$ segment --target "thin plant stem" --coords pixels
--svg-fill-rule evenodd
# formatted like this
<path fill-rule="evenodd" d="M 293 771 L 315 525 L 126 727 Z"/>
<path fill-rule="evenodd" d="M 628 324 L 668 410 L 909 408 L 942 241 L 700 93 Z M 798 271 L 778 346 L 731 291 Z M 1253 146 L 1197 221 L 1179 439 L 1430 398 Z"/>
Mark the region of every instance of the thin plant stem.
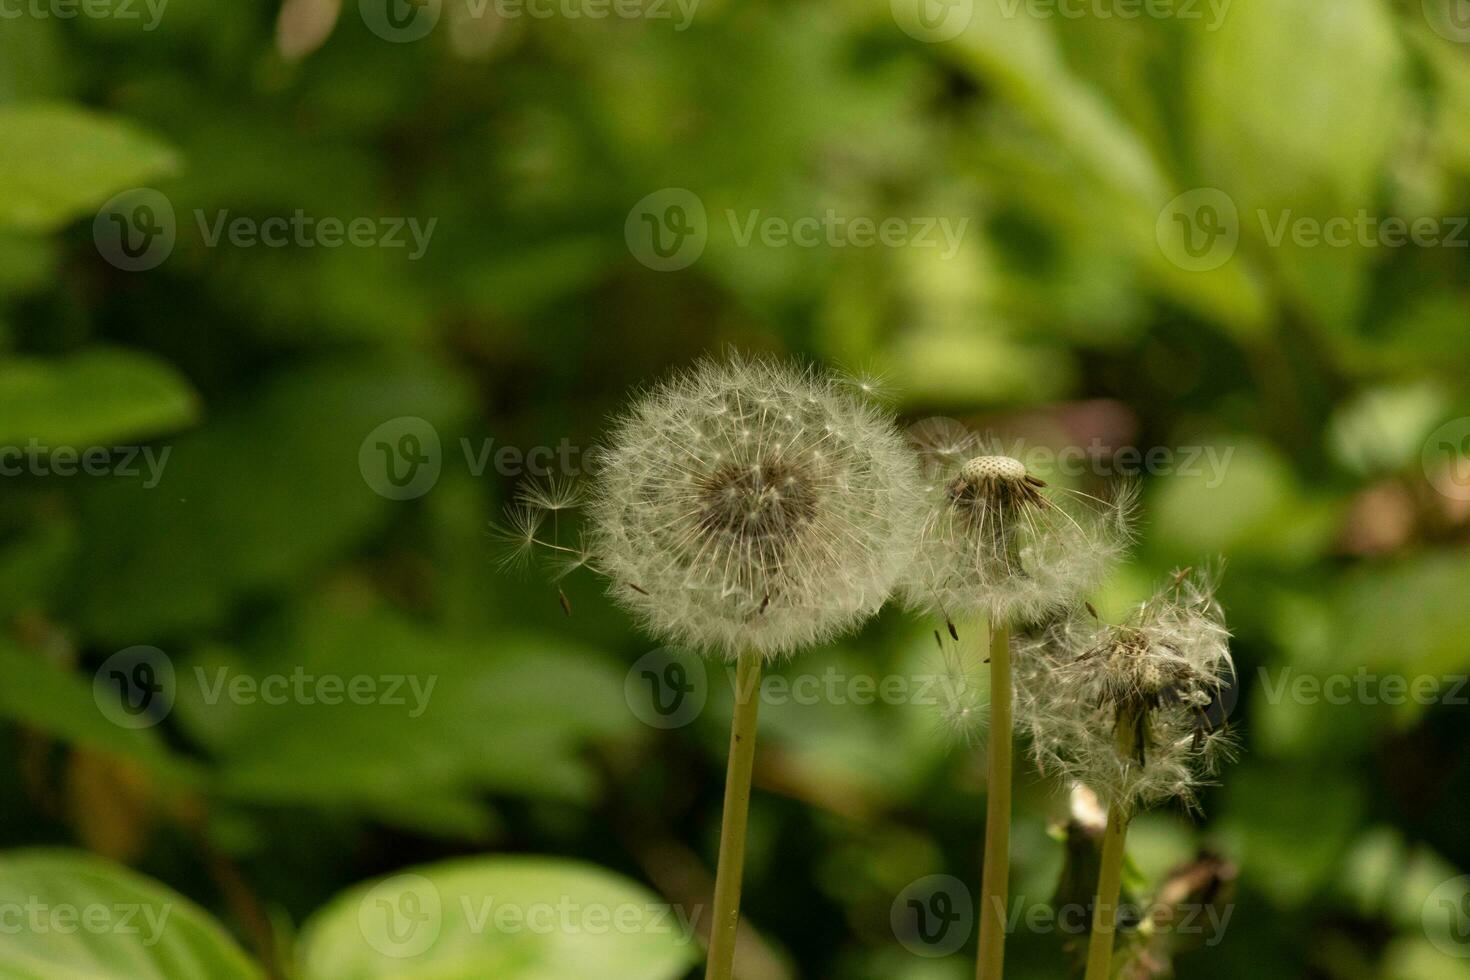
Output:
<path fill-rule="evenodd" d="M 981 900 L 979 954 L 977 964 L 977 980 L 1002 980 L 1006 933 L 1012 800 L 1013 702 L 1009 626 L 992 622 L 990 633 L 990 697 L 991 711 L 988 750 L 987 814 Z"/>
<path fill-rule="evenodd" d="M 1122 870 L 1125 858 L 1128 815 L 1119 802 L 1115 800 L 1110 806 L 1107 826 L 1104 835 L 1098 885 L 1094 905 L 1092 927 L 1089 943 L 1085 980 L 1109 980 L 1115 939 L 1117 910 L 1121 889 Z M 1119 711 L 1115 720 L 1114 739 L 1119 758 L 1130 761 L 1140 756 L 1143 733 L 1139 726 L 1146 723 L 1145 709 L 1140 704 L 1129 704 Z"/>
<path fill-rule="evenodd" d="M 1094 908 L 1092 928 L 1089 944 L 1085 980 L 1106 980 L 1110 977 L 1115 933 L 1117 909 L 1120 893 L 1128 820 L 1127 814 L 1115 803 L 1109 810 L 1109 817 L 1103 843 L 1100 874 Z"/>
<path fill-rule="evenodd" d="M 731 980 L 739 919 L 748 812 L 757 728 L 762 661 L 759 655 L 751 653 L 739 657 L 737 669 L 734 713 L 732 722 L 714 903 L 705 980 Z"/>

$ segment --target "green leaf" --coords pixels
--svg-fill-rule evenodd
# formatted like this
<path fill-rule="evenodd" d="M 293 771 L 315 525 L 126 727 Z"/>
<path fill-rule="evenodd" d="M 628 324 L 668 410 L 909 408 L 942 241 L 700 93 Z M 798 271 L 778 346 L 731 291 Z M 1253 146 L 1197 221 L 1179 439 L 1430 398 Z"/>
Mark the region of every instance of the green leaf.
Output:
<path fill-rule="evenodd" d="M 1217 31 L 1201 33 L 1187 84 L 1195 129 L 1195 155 L 1205 182 L 1226 192 L 1237 205 L 1242 235 L 1266 250 L 1297 302 L 1325 324 L 1340 327 L 1354 322 L 1361 302 L 1368 248 L 1294 245 L 1290 232 L 1276 244 L 1277 230 L 1300 218 L 1352 220 L 1362 209 L 1374 214 L 1374 191 L 1406 117 L 1404 62 L 1389 9 L 1377 0 L 1344 0 L 1325 6 L 1313 0 L 1276 0 L 1235 4 Z"/>
<path fill-rule="evenodd" d="M 1223 437 L 1204 440 L 1203 453 L 1190 469 L 1184 466 L 1157 481 L 1150 509 L 1156 532 L 1151 538 L 1163 558 L 1192 564 L 1200 555 L 1223 554 L 1234 560 L 1264 559 L 1289 564 L 1316 559 L 1336 529 L 1338 516 L 1335 504 L 1309 495 L 1299 483 L 1285 458 L 1270 445 L 1251 438 Z"/>
<path fill-rule="evenodd" d="M 126 868 L 81 852 L 39 850 L 11 852 L 0 858 L 0 906 L 21 911 L 20 928 L 0 929 L 0 975 L 13 980 L 171 980 L 184 977 L 236 980 L 261 977 L 259 969 L 242 953 L 217 921 L 179 894 Z"/>
<path fill-rule="evenodd" d="M 644 887 L 596 866 L 562 859 L 518 856 L 463 859 L 414 869 L 356 887 L 339 896 L 311 918 L 303 929 L 298 956 L 302 980 L 367 980 L 390 977 L 399 980 L 563 980 L 574 977 L 606 977 L 621 980 L 676 980 L 700 958 L 690 910 L 670 906 Z"/>
<path fill-rule="evenodd" d="M 214 622 L 243 597 L 283 593 L 373 529 L 393 508 L 413 505 L 380 497 L 361 470 L 360 449 L 373 429 L 396 418 L 413 416 L 440 425 L 461 411 L 467 398 L 457 380 L 426 361 L 408 355 L 392 360 L 349 357 L 317 362 L 273 378 L 243 406 L 215 417 L 210 424 L 176 443 L 157 482 L 104 480 L 89 485 L 81 507 L 86 575 L 76 575 L 75 618 L 87 632 L 126 645 L 165 629 L 194 627 Z M 443 445 L 445 466 L 458 460 L 454 444 Z"/>
<path fill-rule="evenodd" d="M 192 765 L 173 755 L 153 728 L 123 728 L 108 720 L 95 700 L 91 679 L 48 660 L 42 653 L 23 649 L 0 638 L 0 674 L 8 679 L 0 688 L 0 717 L 41 731 L 66 742 L 134 759 L 155 773 L 180 780 L 191 781 L 199 775 Z"/>
<path fill-rule="evenodd" d="M 622 672 L 590 652 L 554 638 L 512 633 L 472 639 L 432 632 L 387 609 L 363 610 L 361 596 L 316 596 L 304 604 L 305 621 L 262 637 L 259 646 L 239 655 L 213 648 L 180 667 L 176 710 L 184 726 L 219 757 L 219 792 L 250 803 L 326 806 L 354 810 L 398 825 L 439 832 L 456 825 L 485 833 L 489 817 L 478 798 L 487 790 L 569 802 L 590 801 L 600 783 L 584 755 L 588 741 L 628 737 L 639 729 L 624 700 Z M 270 702 L 264 697 L 231 698 L 229 684 L 300 676 L 303 694 Z M 354 682 L 372 687 L 354 702 L 339 693 Z M 333 704 L 318 695 L 324 680 L 339 687 Z"/>
<path fill-rule="evenodd" d="M 172 148 L 128 123 L 60 103 L 0 107 L 0 132 L 5 134 L 0 144 L 0 226 L 29 231 L 53 231 L 94 209 L 119 192 L 174 171 L 178 161 Z"/>
<path fill-rule="evenodd" d="M 186 381 L 169 365 L 149 355 L 118 349 L 94 349 L 63 359 L 16 358 L 0 363 L 0 445 L 25 446 L 31 439 L 44 448 L 68 447 L 81 449 L 112 444 L 116 441 L 150 437 L 191 424 L 198 414 L 197 397 Z"/>

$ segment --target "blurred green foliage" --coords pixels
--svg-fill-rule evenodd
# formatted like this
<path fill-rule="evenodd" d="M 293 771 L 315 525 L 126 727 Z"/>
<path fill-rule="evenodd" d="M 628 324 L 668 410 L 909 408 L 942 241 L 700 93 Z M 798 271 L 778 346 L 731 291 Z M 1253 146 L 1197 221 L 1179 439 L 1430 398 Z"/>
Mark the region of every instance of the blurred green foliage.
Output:
<path fill-rule="evenodd" d="M 444 0 L 426 37 L 401 44 L 374 33 L 371 3 L 172 0 L 154 23 L 146 5 L 113 0 L 71 19 L 27 11 L 0 21 L 0 443 L 17 469 L 0 476 L 0 712 L 7 720 L 0 812 L 5 844 L 84 847 L 147 872 L 172 889 L 75 852 L 29 851 L 0 859 L 3 894 L 177 903 L 183 926 L 151 949 L 0 935 L 0 973 L 30 977 L 106 954 L 87 976 L 248 976 L 292 965 L 303 977 L 380 977 L 404 963 L 365 950 L 353 918 L 382 877 L 417 868 L 451 898 L 463 889 L 698 906 L 713 861 L 730 690 L 711 663 L 708 707 L 691 725 L 660 732 L 630 712 L 624 673 L 650 647 L 586 580 L 568 582 L 569 619 L 545 582 L 503 572 L 489 529 L 525 468 L 494 450 L 589 445 L 629 389 L 723 346 L 793 353 L 885 373 L 905 419 L 947 414 L 1043 448 L 1171 448 L 1174 462 L 1144 476 L 1146 525 L 1138 559 L 1097 602 L 1114 613 L 1172 566 L 1228 555 L 1224 600 L 1237 643 L 1242 760 L 1204 800 L 1205 819 L 1151 813 L 1129 838 L 1138 893 L 1205 852 L 1238 866 L 1232 917 L 1218 944 L 1180 952 L 1180 976 L 1439 980 L 1470 975 L 1436 940 L 1437 888 L 1470 869 L 1464 675 L 1470 668 L 1470 506 L 1456 493 L 1470 440 L 1470 170 L 1470 48 L 1450 0 L 1244 0 L 1121 17 L 1132 5 L 959 0 L 965 28 L 937 44 L 917 39 L 905 5 L 702 0 L 691 17 L 529 18 L 464 0 Z M 911 881 L 943 872 L 977 883 L 984 786 L 975 751 L 945 742 L 930 708 L 832 697 L 765 708 L 745 905 L 762 941 L 748 975 L 944 980 L 970 975 L 966 954 L 928 961 L 901 947 L 889 925 L 891 904 Z M 449 922 L 434 977 L 681 976 L 695 954 L 666 939 L 492 943 Z M 779 676 L 914 677 L 929 669 L 932 624 L 891 613 L 860 636 L 785 664 Z M 210 684 L 295 673 L 435 678 L 428 706 L 239 702 Z M 411 219 L 430 232 L 426 248 L 241 244 L 211 232 L 225 219 Z M 964 227 L 955 248 L 778 244 L 742 227 L 826 215 Z M 1058 788 L 1028 777 L 1020 788 L 1013 891 L 1032 906 L 1051 900 L 1064 852 L 1046 828 L 1067 813 Z M 704 251 L 686 269 L 652 271 L 631 238 L 638 202 L 667 188 L 687 188 L 704 208 Z M 172 710 L 155 725 L 125 728 L 102 714 L 110 656 L 141 645 L 162 650 L 174 672 Z M 429 492 L 397 500 L 371 474 L 372 432 L 409 416 L 438 434 L 441 472 Z M 1442 682 L 1434 703 L 1292 697 L 1292 682 L 1361 674 Z M 115 237 L 159 218 L 158 195 L 174 216 L 166 256 L 139 272 L 119 260 Z M 1010 940 L 1012 977 L 1057 977 L 1065 970 L 1058 935 L 1022 930 Z M 1363 217 L 1379 230 L 1339 247 L 1291 231 Z M 1431 221 L 1436 243 L 1385 244 L 1388 218 Z M 104 476 L 64 461 L 95 446 L 110 450 Z"/>

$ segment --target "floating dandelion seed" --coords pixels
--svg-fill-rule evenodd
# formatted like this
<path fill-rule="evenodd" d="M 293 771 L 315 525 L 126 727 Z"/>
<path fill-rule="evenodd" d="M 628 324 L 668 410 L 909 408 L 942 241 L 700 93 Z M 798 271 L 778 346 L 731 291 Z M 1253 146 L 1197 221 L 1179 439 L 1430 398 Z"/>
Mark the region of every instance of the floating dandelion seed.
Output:
<path fill-rule="evenodd" d="M 1033 750 L 1041 768 L 1085 783 L 1107 803 L 1128 812 L 1175 798 L 1194 806 L 1197 791 L 1232 753 L 1228 732 L 1214 724 L 1208 712 L 1234 680 L 1228 633 L 1215 595 L 1216 579 L 1213 573 L 1185 570 L 1138 607 L 1124 623 L 1109 626 L 1081 613 L 1061 620 L 1036 639 L 1024 641 L 1017 677 L 1019 715 L 1031 733 Z"/>
<path fill-rule="evenodd" d="M 984 615 L 994 623 L 1009 624 L 1034 621 L 1096 587 L 1121 556 L 1131 540 L 1131 517 L 1136 494 L 1132 487 L 1125 487 L 1109 502 L 1070 490 L 1051 486 L 1028 471 L 1022 461 L 1003 455 L 993 441 L 946 420 L 929 420 L 910 430 L 910 439 L 923 461 L 927 485 L 922 527 L 904 597 L 912 607 L 943 615 Z"/>

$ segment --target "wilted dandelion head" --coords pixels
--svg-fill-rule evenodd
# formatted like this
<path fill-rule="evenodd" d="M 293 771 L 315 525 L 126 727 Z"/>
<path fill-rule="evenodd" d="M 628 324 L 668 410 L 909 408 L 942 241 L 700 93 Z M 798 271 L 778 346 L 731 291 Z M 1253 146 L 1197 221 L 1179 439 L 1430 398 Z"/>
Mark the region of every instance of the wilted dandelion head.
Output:
<path fill-rule="evenodd" d="M 1121 625 L 1107 625 L 1081 613 L 1058 622 L 1038 637 L 1022 641 L 1028 655 L 1017 659 L 1017 714 L 1032 736 L 1033 751 L 1041 768 L 1087 784 L 1105 801 L 1131 811 L 1175 797 L 1193 806 L 1197 790 L 1231 753 L 1230 739 L 1211 710 L 1235 679 L 1222 610 L 1215 598 L 1215 575 L 1185 569 L 1143 604 Z"/>
<path fill-rule="evenodd" d="M 1125 487 L 1109 502 L 1051 486 L 1028 471 L 1021 461 L 1002 454 L 994 442 L 948 420 L 930 420 L 910 429 L 910 439 L 920 456 L 926 481 L 921 527 L 904 593 L 909 606 L 947 616 L 982 615 L 1005 624 L 1031 622 L 1097 586 L 1122 554 L 1130 540 L 1134 490 Z"/>
<path fill-rule="evenodd" d="M 589 508 L 590 528 L 585 548 L 591 564 L 610 578 L 612 594 L 659 637 L 732 656 L 747 650 L 771 656 L 826 639 L 874 612 L 889 595 L 906 559 L 905 545 L 913 535 L 918 476 L 912 456 L 889 418 L 847 383 L 817 371 L 774 361 L 735 358 L 707 362 L 643 394 L 616 424 L 603 453 Z"/>

